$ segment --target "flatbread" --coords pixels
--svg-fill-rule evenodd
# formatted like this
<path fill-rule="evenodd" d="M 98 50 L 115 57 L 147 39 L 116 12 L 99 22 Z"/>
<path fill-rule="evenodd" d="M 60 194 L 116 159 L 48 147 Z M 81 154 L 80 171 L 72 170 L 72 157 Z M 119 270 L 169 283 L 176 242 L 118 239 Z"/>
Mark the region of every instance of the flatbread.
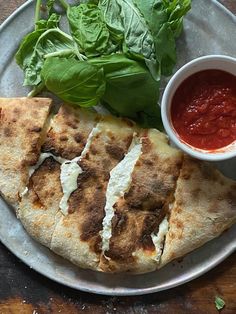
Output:
<path fill-rule="evenodd" d="M 38 241 L 60 255 L 81 267 L 111 273 L 128 271 L 132 273 L 143 273 L 152 271 L 165 265 L 174 259 L 181 257 L 219 235 L 236 221 L 236 182 L 226 178 L 208 164 L 187 157 L 178 150 L 169 146 L 167 136 L 155 130 L 142 130 L 131 121 L 108 116 L 104 118 L 92 111 L 63 105 L 53 118 L 47 119 L 51 101 L 47 99 L 0 99 L 0 148 L 2 153 L 0 157 L 0 191 L 9 202 L 18 208 L 18 215 L 27 232 Z M 62 199 L 66 195 L 64 178 L 69 178 L 69 192 L 66 206 L 62 208 Z M 63 173 L 62 169 L 70 169 L 68 165 L 72 165 L 72 173 Z"/>
<path fill-rule="evenodd" d="M 79 164 L 83 172 L 78 178 L 78 188 L 71 196 L 69 200 L 69 214 L 61 218 L 54 231 L 51 244 L 51 249 L 58 254 L 71 261 L 75 264 L 83 268 L 88 268 L 98 270 L 98 266 L 101 252 L 101 238 L 100 233 L 102 229 L 102 223 L 104 216 L 105 195 L 110 172 L 121 160 L 127 151 L 132 140 L 134 130 L 131 122 L 121 119 L 107 116 L 97 126 L 97 134 L 91 141 L 90 146 L 86 154 L 81 160 Z"/>
<path fill-rule="evenodd" d="M 17 206 L 20 195 L 25 189 L 28 179 L 28 167 L 37 162 L 44 135 L 44 131 L 51 104 L 51 99 L 43 98 L 0 98 L 0 173 L 0 190 L 5 199 L 14 206 Z"/>
<path fill-rule="evenodd" d="M 236 182 L 224 177 L 221 173 L 208 164 L 202 162 L 185 156 L 179 178 L 177 184 L 177 188 L 175 194 L 175 200 L 171 207 L 169 222 L 169 230 L 167 234 L 163 253 L 161 260 L 160 267 L 161 267 L 173 260 L 184 256 L 191 251 L 201 246 L 207 242 L 217 237 L 224 231 L 236 222 Z"/>
<path fill-rule="evenodd" d="M 150 130 L 148 131 L 142 131 L 140 135 L 140 141 L 142 145 L 141 154 L 138 159 L 131 175 L 131 180 L 129 188 L 114 206 L 115 213 L 112 222 L 112 234 L 109 245 L 109 250 L 104 252 L 99 266 L 103 271 L 118 272 L 126 271 L 138 273 L 143 273 L 155 270 L 158 264 L 162 247 L 156 248 L 153 242 L 152 234 L 158 234 L 159 226 L 166 215 L 169 202 L 173 200 L 174 192 L 182 161 L 182 152 L 169 146 L 167 137 L 162 133 L 156 130 Z"/>
<path fill-rule="evenodd" d="M 22 198 L 19 207 L 19 217 L 28 233 L 38 241 L 44 245 L 50 248 L 53 233 L 57 222 L 63 215 L 60 210 L 59 205 L 61 199 L 63 195 L 62 190 L 60 177 L 61 171 L 61 164 L 54 158 L 49 156 L 35 171 L 30 179 L 28 191 Z M 60 156 L 65 158 L 72 159 L 81 153 L 86 144 L 89 134 L 96 124 L 99 117 L 95 112 L 81 109 L 76 110 L 71 106 L 63 105 L 55 116 L 51 119 L 45 141 L 42 148 L 42 153 L 51 153 L 53 157 Z"/>

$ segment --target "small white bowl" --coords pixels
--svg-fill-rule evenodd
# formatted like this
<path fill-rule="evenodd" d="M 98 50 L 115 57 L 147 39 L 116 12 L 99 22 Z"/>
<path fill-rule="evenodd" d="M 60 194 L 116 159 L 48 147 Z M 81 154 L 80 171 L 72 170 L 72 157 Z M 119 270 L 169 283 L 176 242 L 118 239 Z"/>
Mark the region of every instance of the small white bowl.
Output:
<path fill-rule="evenodd" d="M 188 154 L 196 158 L 203 160 L 214 161 L 225 160 L 236 156 L 236 141 L 227 146 L 213 151 L 200 149 L 192 146 L 181 139 L 178 134 L 173 127 L 170 114 L 170 110 L 173 97 L 177 89 L 184 80 L 195 73 L 205 70 L 211 69 L 222 70 L 236 76 L 236 58 L 220 55 L 210 55 L 195 59 L 185 65 L 176 72 L 170 80 L 165 89 L 162 100 L 161 105 L 161 112 L 163 124 L 166 131 L 170 139 L 175 145 Z"/>

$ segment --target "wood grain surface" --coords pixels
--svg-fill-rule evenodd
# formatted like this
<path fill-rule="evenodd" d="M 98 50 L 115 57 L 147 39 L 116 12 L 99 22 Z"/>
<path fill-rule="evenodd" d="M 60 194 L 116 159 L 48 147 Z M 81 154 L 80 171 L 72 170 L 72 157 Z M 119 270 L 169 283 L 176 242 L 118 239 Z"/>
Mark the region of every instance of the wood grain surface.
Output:
<path fill-rule="evenodd" d="M 0 244 L 0 314 L 28 314 L 60 313 L 65 314 L 70 313 L 74 314 L 87 313 L 101 314 L 99 313 L 142 314 L 153 313 L 168 314 L 185 314 L 218 313 L 214 304 L 214 299 L 217 294 L 225 300 L 226 305 L 222 312 L 224 314 L 232 314 L 236 313 L 236 253 L 231 256 L 217 267 L 203 276 L 191 282 L 179 287 L 166 291 L 150 295 L 134 297 L 106 297 L 89 294 L 73 290 L 53 282 L 45 278 L 26 266 L 7 250 L 4 246 Z M 10 0 L 6 1 L 0 0 L 0 23 L 25 1 L 21 0 Z M 224 0 L 220 1 L 227 6 L 232 12 L 236 13 L 236 0 Z"/>

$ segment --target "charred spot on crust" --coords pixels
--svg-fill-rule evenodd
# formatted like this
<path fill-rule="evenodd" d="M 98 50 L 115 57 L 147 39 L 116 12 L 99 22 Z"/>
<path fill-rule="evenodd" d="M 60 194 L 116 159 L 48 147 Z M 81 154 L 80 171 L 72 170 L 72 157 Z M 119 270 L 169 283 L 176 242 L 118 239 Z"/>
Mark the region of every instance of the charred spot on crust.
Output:
<path fill-rule="evenodd" d="M 61 135 L 59 138 L 59 140 L 63 142 L 68 141 L 68 137 L 65 135 Z"/>
<path fill-rule="evenodd" d="M 155 251 L 155 247 L 152 240 L 151 235 L 154 231 L 157 234 L 159 230 L 159 225 L 163 219 L 164 218 L 164 214 L 163 212 L 159 212 L 155 214 L 147 214 L 144 219 L 143 222 L 142 230 L 141 235 L 138 242 L 141 247 L 145 250 L 151 251 Z"/>
<path fill-rule="evenodd" d="M 3 129 L 3 132 L 4 136 L 9 137 L 11 137 L 13 134 L 12 130 L 10 129 L 12 128 L 6 127 Z"/>
<path fill-rule="evenodd" d="M 67 126 L 71 127 L 73 129 L 77 129 L 78 127 L 77 123 L 76 123 L 73 121 L 68 121 L 66 122 Z"/>
<path fill-rule="evenodd" d="M 37 126 L 35 126 L 31 128 L 30 131 L 32 132 L 36 132 L 37 133 L 41 132 L 42 128 Z"/>
<path fill-rule="evenodd" d="M 91 153 L 91 154 L 96 155 L 98 152 L 97 148 L 96 150 L 96 145 L 92 144 L 90 145 L 90 149 L 89 149 Z"/>
<path fill-rule="evenodd" d="M 50 157 L 46 159 L 45 160 L 36 170 L 31 177 L 29 181 L 29 189 L 32 193 L 32 202 L 35 207 L 47 209 L 51 199 L 56 195 L 54 189 L 49 186 L 48 185 L 48 189 L 44 187 L 47 186 L 48 176 L 50 173 L 54 174 L 58 174 L 58 180 L 59 182 L 60 165 L 59 163 L 55 161 L 52 157 Z M 47 206 L 43 204 L 46 201 Z"/>
<path fill-rule="evenodd" d="M 75 142 L 80 143 L 86 144 L 84 143 L 85 141 L 83 135 L 80 133 L 76 133 L 74 136 L 74 138 Z"/>
<path fill-rule="evenodd" d="M 87 209 L 86 218 L 81 228 L 81 240 L 83 241 L 87 241 L 92 238 L 98 235 L 99 233 L 102 229 L 102 223 L 104 216 L 105 196 L 102 190 L 101 189 L 97 189 L 94 194 L 92 199 L 90 199 L 90 204 L 86 204 Z M 82 197 L 86 197 L 81 190 Z"/>
<path fill-rule="evenodd" d="M 106 152 L 114 159 L 119 161 L 120 160 L 122 159 L 124 155 L 124 151 L 121 147 L 111 144 L 107 144 L 105 147 Z"/>

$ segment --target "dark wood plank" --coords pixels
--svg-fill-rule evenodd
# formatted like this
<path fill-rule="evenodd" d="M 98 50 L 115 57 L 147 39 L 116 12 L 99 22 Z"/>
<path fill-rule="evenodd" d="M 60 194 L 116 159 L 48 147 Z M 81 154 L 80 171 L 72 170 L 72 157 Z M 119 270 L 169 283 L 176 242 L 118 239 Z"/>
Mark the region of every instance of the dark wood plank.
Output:
<path fill-rule="evenodd" d="M 7 250 L 4 246 L 0 244 L 0 314 L 19 313 L 27 314 L 46 313 L 61 313 L 65 314 L 70 313 L 76 314 L 85 313 L 91 313 L 98 314 L 102 313 L 141 314 L 151 313 L 170 314 L 185 314 L 189 313 L 194 314 L 217 313 L 214 303 L 214 297 L 218 295 L 222 296 L 226 303 L 226 307 L 221 313 L 226 314 L 236 313 L 236 253 L 231 256 L 217 267 L 203 276 L 189 283 L 171 290 L 145 296 L 131 297 L 108 297 L 92 295 L 70 289 L 55 283 L 45 278 L 26 266 Z M 16 9 L 21 4 L 26 1 L 20 0 L 10 0 L 8 1 L 0 1 L 0 23 Z M 221 0 L 227 7 L 236 13 L 236 0 Z"/>
<path fill-rule="evenodd" d="M 226 307 L 223 313 L 236 313 L 236 302 L 235 298 L 236 288 L 236 254 L 234 254 L 220 265 L 205 275 L 189 283 L 171 290 L 144 296 L 132 297 L 110 297 L 98 296 L 81 292 L 68 288 L 64 287 L 45 278 L 26 266 L 10 253 L 4 246 L 0 245 L 0 314 L 10 313 L 10 310 L 17 314 L 20 309 L 24 309 L 24 313 L 32 313 L 34 309 L 39 313 L 57 313 L 60 309 L 62 313 L 82 313 L 102 313 L 106 312 L 111 313 L 159 313 L 163 314 L 170 313 L 217 313 L 214 303 L 214 297 L 218 295 L 222 296 L 226 303 Z"/>

